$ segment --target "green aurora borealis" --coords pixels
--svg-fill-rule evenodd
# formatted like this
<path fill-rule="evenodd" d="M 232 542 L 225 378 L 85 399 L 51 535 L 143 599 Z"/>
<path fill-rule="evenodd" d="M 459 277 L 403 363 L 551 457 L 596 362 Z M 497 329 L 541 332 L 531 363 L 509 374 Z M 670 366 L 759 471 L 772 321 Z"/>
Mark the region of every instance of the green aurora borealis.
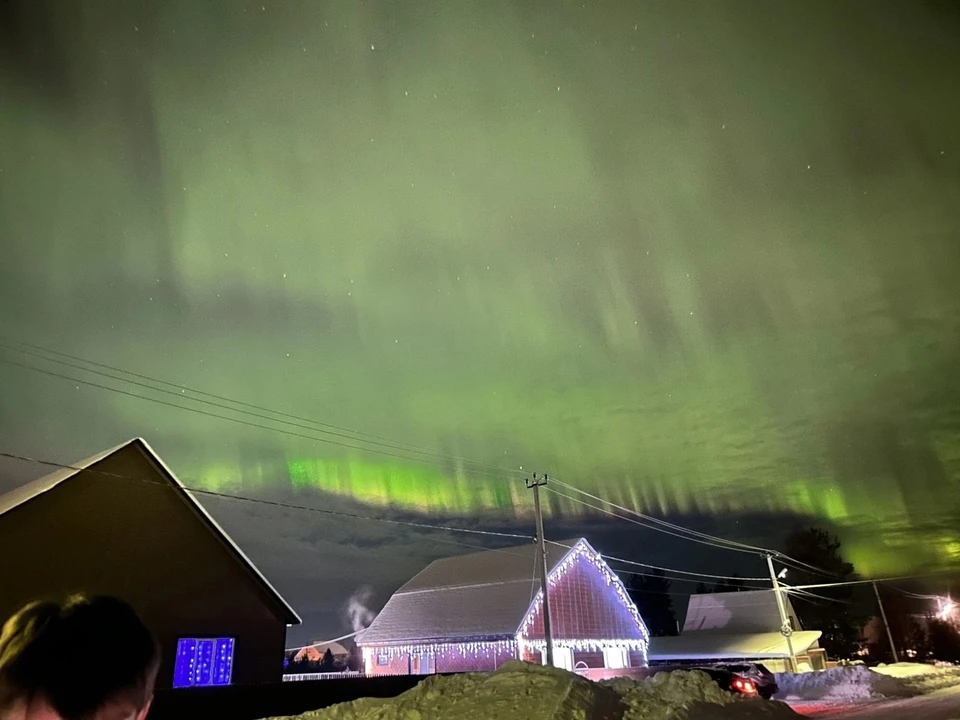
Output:
<path fill-rule="evenodd" d="M 960 564 L 960 21 L 947 3 L 410 1 L 104 2 L 10 2 L 0 23 L 0 334 L 271 408 L 506 468 L 545 471 L 623 504 L 673 517 L 803 516 L 836 526 L 859 569 L 880 574 Z M 203 417 L 0 365 L 0 449 L 69 461 L 142 434 L 191 485 L 248 492 L 287 491 L 321 502 L 321 491 L 422 514 L 525 516 L 531 499 L 516 481 L 366 453 Z"/>

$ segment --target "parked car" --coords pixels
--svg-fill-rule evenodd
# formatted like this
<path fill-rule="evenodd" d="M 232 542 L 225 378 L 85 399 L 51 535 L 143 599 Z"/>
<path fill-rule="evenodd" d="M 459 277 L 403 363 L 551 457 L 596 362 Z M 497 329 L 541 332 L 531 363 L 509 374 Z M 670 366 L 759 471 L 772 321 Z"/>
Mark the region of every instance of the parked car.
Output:
<path fill-rule="evenodd" d="M 761 663 L 733 663 L 714 666 L 719 669 L 728 671 L 750 680 L 754 683 L 758 696 L 770 700 L 777 692 L 778 688 L 774 674 Z"/>
<path fill-rule="evenodd" d="M 717 684 L 723 690 L 748 697 L 751 696 L 755 697 L 759 694 L 757 686 L 753 680 L 738 673 L 718 667 L 691 667 L 684 669 L 691 670 L 696 670 L 704 673 L 710 676 Z"/>
<path fill-rule="evenodd" d="M 747 697 L 757 697 L 759 693 L 755 682 L 750 677 L 716 666 L 680 665 L 675 666 L 658 666 L 655 670 L 655 674 L 662 672 L 687 671 L 698 671 L 707 675 L 723 690 Z"/>

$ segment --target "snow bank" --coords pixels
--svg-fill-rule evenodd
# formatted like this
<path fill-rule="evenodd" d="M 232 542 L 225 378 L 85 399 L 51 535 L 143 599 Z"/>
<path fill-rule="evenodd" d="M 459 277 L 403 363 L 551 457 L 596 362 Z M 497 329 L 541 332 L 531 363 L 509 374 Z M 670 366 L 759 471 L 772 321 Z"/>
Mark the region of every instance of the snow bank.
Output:
<path fill-rule="evenodd" d="M 429 676 L 415 688 L 393 699 L 362 699 L 298 716 L 299 720 L 424 720 L 454 718 L 468 720 L 491 718 L 543 720 L 553 719 L 574 720 L 615 720 L 621 717 L 618 698 L 615 692 L 574 674 L 558 669 L 512 662 L 506 664 L 494 673 L 479 673 L 448 676 Z"/>
<path fill-rule="evenodd" d="M 757 698 L 743 699 L 724 691 L 706 674 L 698 671 L 676 671 L 660 673 L 644 680 L 617 679 L 601 683 L 617 692 L 626 708 L 622 718 L 626 720 L 714 720 L 766 718 L 792 718 L 799 717 L 787 706 L 778 702 L 768 702 Z"/>
<path fill-rule="evenodd" d="M 616 692 L 626 709 L 623 716 L 624 720 L 645 720 L 672 716 L 668 710 L 674 714 L 698 703 L 707 703 L 720 706 L 737 701 L 734 696 L 721 690 L 706 674 L 695 671 L 664 672 L 643 680 L 617 679 L 600 683 Z"/>
<path fill-rule="evenodd" d="M 920 693 L 898 678 L 875 672 L 863 666 L 852 666 L 848 667 L 838 667 L 823 671 L 797 674 L 785 673 L 777 673 L 776 678 L 779 687 L 778 698 L 797 700 L 814 700 L 857 701 L 894 697 L 910 697 Z"/>
<path fill-rule="evenodd" d="M 897 663 L 888 665 L 880 665 L 872 669 L 874 672 L 891 677 L 900 679 L 902 684 L 919 694 L 929 693 L 939 689 L 960 685 L 960 668 L 953 666 L 939 666 L 917 663 Z"/>
<path fill-rule="evenodd" d="M 946 669 L 932 664 L 902 662 L 893 664 L 885 664 L 881 663 L 872 669 L 876 672 L 893 677 L 904 678 L 934 674 Z"/>
<path fill-rule="evenodd" d="M 394 699 L 364 699 L 300 715 L 297 720 L 673 720 L 791 720 L 800 717 L 784 703 L 764 701 L 758 698 L 740 699 L 722 691 L 705 674 L 697 672 L 662 673 L 642 681 L 622 679 L 596 683 L 564 670 L 511 661 L 495 672 L 444 676 L 430 676 L 415 688 Z"/>
<path fill-rule="evenodd" d="M 862 665 L 834 668 L 826 671 L 795 674 L 782 673 L 776 675 L 779 688 L 777 698 L 795 700 L 831 700 L 841 702 L 858 701 L 874 699 L 912 697 L 948 687 L 960 685 L 960 667 L 941 667 L 916 663 L 898 663 L 890 665 L 882 665 L 869 669 Z"/>

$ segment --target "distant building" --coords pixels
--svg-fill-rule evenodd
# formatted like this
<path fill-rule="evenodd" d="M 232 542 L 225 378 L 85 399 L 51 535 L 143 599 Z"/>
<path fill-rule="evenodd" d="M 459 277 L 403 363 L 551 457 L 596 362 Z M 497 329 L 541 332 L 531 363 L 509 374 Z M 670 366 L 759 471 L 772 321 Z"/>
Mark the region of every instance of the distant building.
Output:
<path fill-rule="evenodd" d="M 682 633 L 677 637 L 652 637 L 649 658 L 651 664 L 753 661 L 762 661 L 774 672 L 785 668 L 789 652 L 786 639 L 780 632 L 781 622 L 776 596 L 772 590 L 751 590 L 747 591 L 696 594 L 691 597 Z M 823 669 L 826 661 L 824 651 L 817 646 L 822 632 L 803 630 L 788 597 L 784 597 L 787 613 L 792 630 L 791 641 L 799 662 L 805 662 L 815 669 Z"/>
<path fill-rule="evenodd" d="M 295 612 L 142 439 L 136 439 L 32 482 L 0 496 L 0 616 L 3 620 L 28 601 L 78 592 L 115 595 L 134 605 L 163 647 L 158 687 L 257 683 L 281 680 L 286 628 L 301 621 Z"/>
<path fill-rule="evenodd" d="M 394 593 L 370 627 L 357 638 L 367 675 L 416 674 L 493 670 L 513 658 L 542 663 L 545 649 L 542 608 L 543 600 L 535 563 L 539 553 L 535 544 L 437 560 Z M 647 666 L 648 631 L 623 585 L 598 554 L 584 539 L 548 548 L 548 582 L 555 664 L 587 675 L 624 674 L 624 668 Z"/>
<path fill-rule="evenodd" d="M 312 644 L 301 648 L 292 657 L 294 662 L 311 662 L 318 663 L 322 661 L 328 649 L 335 662 L 345 662 L 349 657 L 350 653 L 343 645 L 338 642 Z"/>

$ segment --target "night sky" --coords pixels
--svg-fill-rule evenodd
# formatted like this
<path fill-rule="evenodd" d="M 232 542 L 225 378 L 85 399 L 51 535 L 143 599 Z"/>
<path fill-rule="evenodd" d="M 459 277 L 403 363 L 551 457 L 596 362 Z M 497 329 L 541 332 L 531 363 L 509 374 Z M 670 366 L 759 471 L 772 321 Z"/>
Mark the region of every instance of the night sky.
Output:
<path fill-rule="evenodd" d="M 268 408 L 504 469 L 432 461 L 431 456 L 352 441 L 399 457 L 295 437 L 320 433 L 272 423 L 286 434 L 212 418 L 0 363 L 0 451 L 71 463 L 138 434 L 147 438 L 187 485 L 329 509 L 533 533 L 521 472 L 542 471 L 620 503 L 735 538 L 775 544 L 795 522 L 812 521 L 837 531 L 858 570 L 882 575 L 960 566 L 960 9 L 949 1 L 572 2 L 539 0 L 161 2 L 1 0 L 0 22 L 0 335 Z M 369 583 L 378 602 L 430 559 L 493 542 L 219 499 L 203 500 L 308 621 L 296 640 L 345 633 L 342 605 L 355 589 Z M 548 494 L 554 536 L 586 533 L 609 553 L 691 569 L 764 570 L 624 523 L 586 516 L 587 509 Z M 178 399 L 1 348 L 0 358 L 178 403 Z M 4 488 L 50 469 L 7 460 L 0 467 Z"/>

